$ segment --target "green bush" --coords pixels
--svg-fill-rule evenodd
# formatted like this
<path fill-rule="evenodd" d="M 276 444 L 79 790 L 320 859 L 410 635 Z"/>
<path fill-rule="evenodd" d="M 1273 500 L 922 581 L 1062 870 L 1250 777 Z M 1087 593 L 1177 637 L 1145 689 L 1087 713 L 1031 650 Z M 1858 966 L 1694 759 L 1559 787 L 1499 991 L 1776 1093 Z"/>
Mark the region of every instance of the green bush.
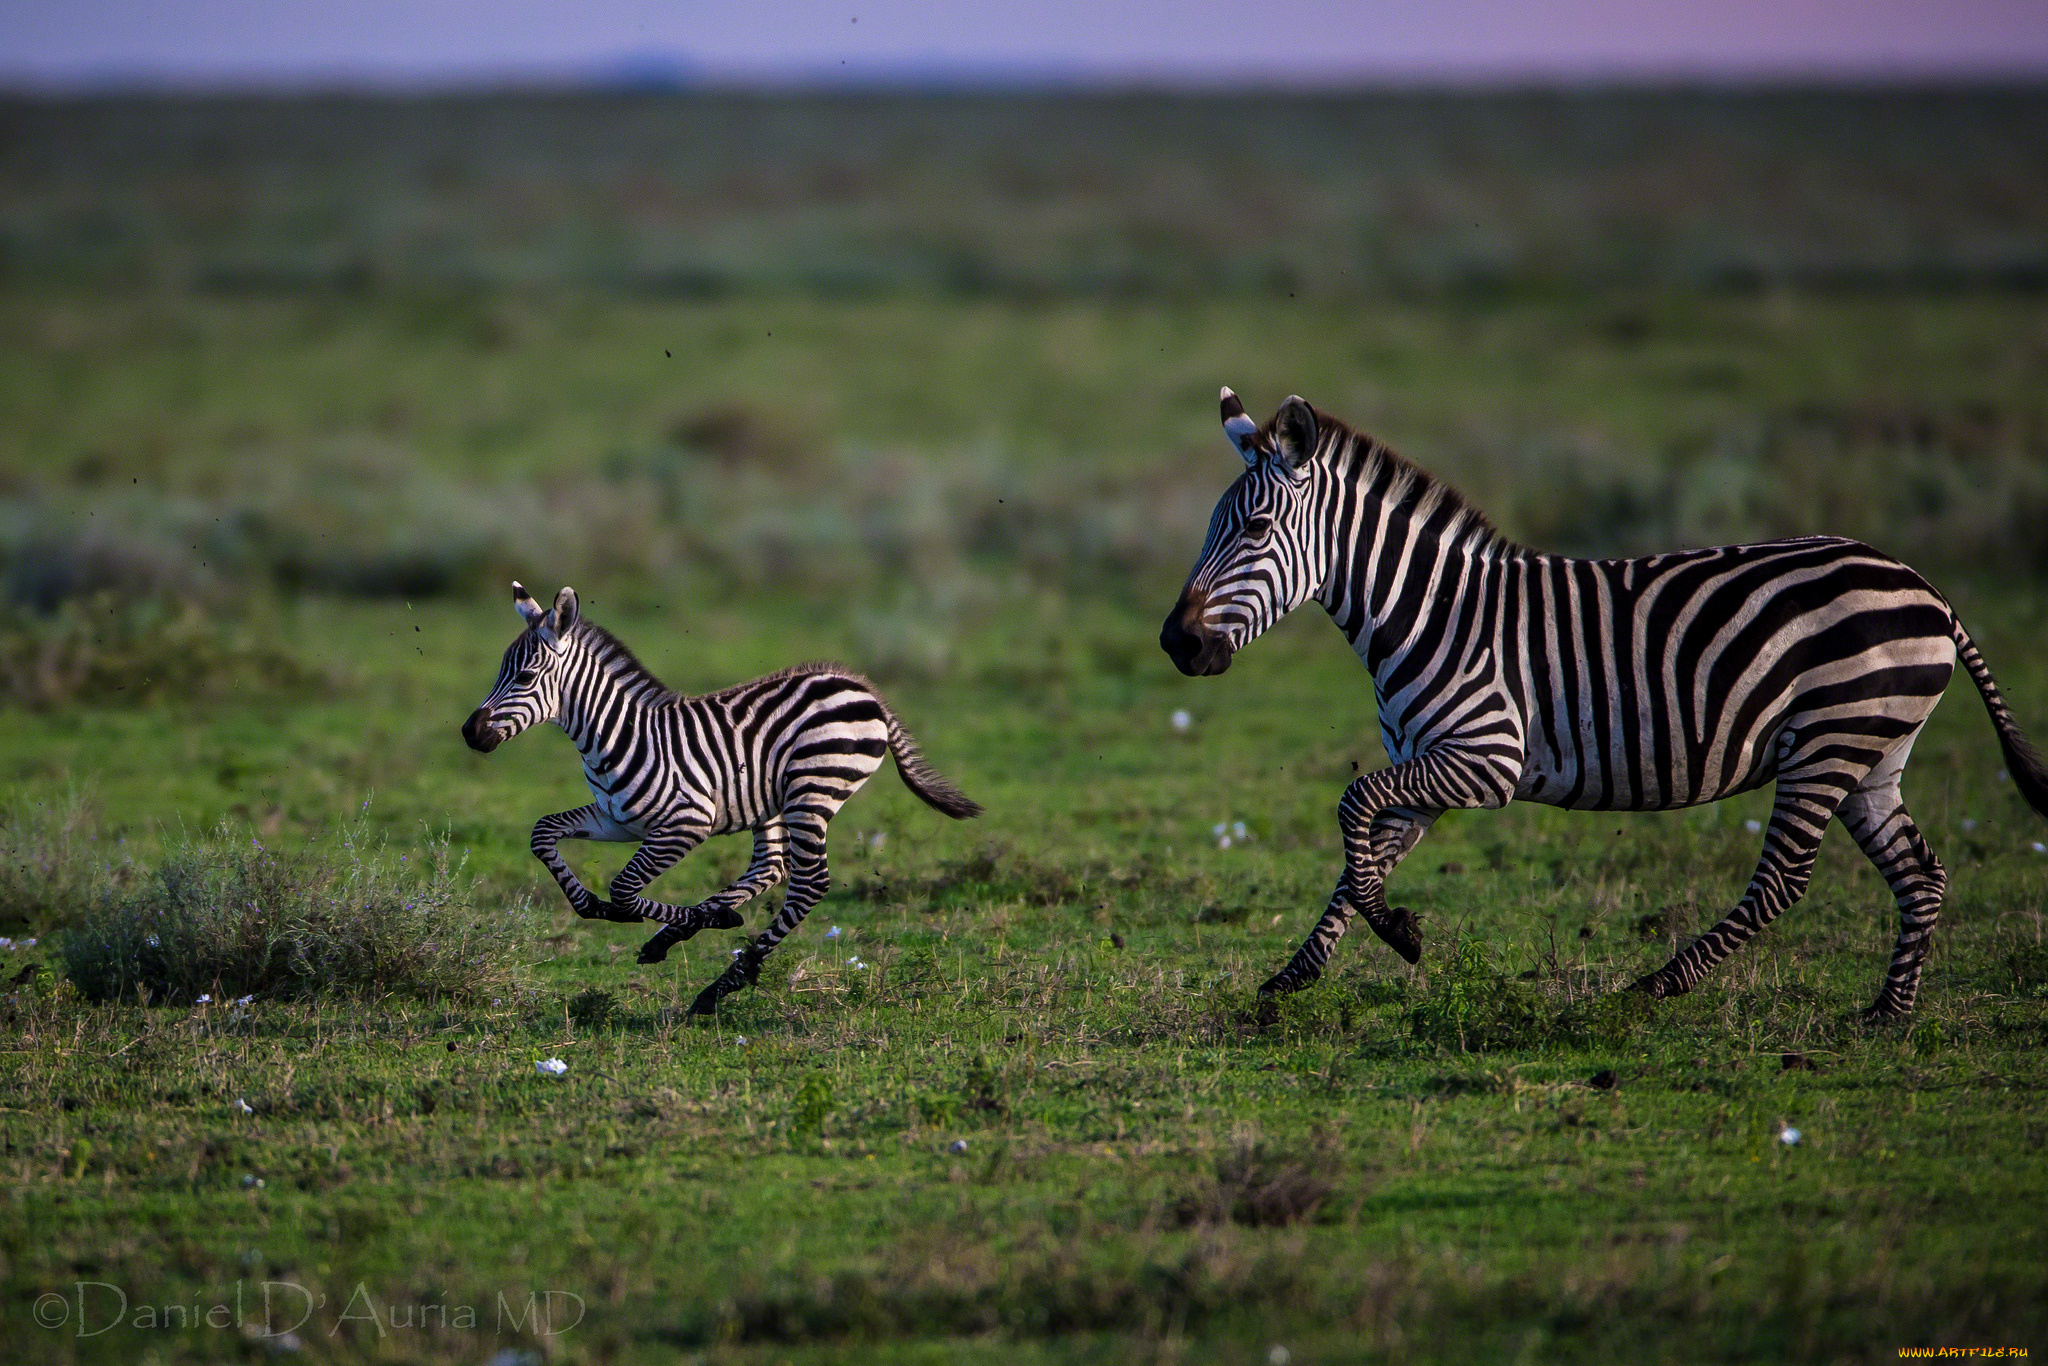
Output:
<path fill-rule="evenodd" d="M 1470 1051 L 1493 1051 L 1536 1047 L 1547 1035 L 1543 1012 L 1534 994 L 1501 972 L 1483 941 L 1465 937 L 1452 948 L 1443 967 L 1433 974 L 1428 995 L 1409 1013 L 1411 1031 L 1416 1039 Z"/>
<path fill-rule="evenodd" d="M 12 610 L 0 616 L 0 699 L 43 710 L 76 702 L 141 703 L 160 699 L 201 700 L 259 692 L 303 695 L 325 691 L 332 681 L 284 651 L 258 639 L 245 626 L 189 601 L 126 597 L 108 589 L 82 599 L 65 600 L 47 615 Z"/>
<path fill-rule="evenodd" d="M 74 921 L 97 901 L 136 879 L 137 869 L 116 837 L 103 830 L 94 818 L 89 798 L 75 791 L 62 798 L 45 801 L 17 801 L 0 813 L 0 927 L 46 933 Z"/>
<path fill-rule="evenodd" d="M 329 847 L 312 845 L 295 855 L 279 854 L 224 824 L 211 838 L 187 841 L 132 890 L 103 896 L 61 936 L 59 951 L 67 976 L 87 998 L 188 1004 L 200 997 L 301 997 L 338 992 L 370 999 L 397 992 L 427 998 L 479 998 L 505 994 L 518 981 L 515 947 L 526 935 L 527 905 L 487 909 L 443 837 L 407 853 L 369 844 L 361 828 L 343 830 Z"/>

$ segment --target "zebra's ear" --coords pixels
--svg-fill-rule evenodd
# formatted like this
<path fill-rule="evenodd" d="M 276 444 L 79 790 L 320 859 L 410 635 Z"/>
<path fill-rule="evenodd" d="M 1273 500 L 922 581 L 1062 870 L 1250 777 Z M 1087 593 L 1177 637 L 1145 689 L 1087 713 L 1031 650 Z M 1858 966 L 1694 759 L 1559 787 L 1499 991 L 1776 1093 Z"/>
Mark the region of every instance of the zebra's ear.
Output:
<path fill-rule="evenodd" d="M 1276 413 L 1272 423 L 1272 440 L 1277 453 L 1290 468 L 1299 469 L 1312 457 L 1316 449 L 1319 435 L 1318 423 L 1313 408 L 1299 396 L 1290 396 Z"/>
<path fill-rule="evenodd" d="M 539 623 L 538 633 L 542 642 L 558 654 L 565 648 L 563 641 L 578 619 L 578 602 L 573 589 L 564 587 L 558 595 L 552 608 L 543 615 Z"/>
<path fill-rule="evenodd" d="M 519 614 L 529 627 L 536 625 L 541 621 L 545 614 L 536 601 L 518 580 L 512 583 L 514 605 Z"/>
<path fill-rule="evenodd" d="M 1242 402 L 1228 386 L 1221 389 L 1221 415 L 1225 433 L 1248 467 L 1255 465 L 1264 448 L 1256 423 L 1248 416 Z"/>

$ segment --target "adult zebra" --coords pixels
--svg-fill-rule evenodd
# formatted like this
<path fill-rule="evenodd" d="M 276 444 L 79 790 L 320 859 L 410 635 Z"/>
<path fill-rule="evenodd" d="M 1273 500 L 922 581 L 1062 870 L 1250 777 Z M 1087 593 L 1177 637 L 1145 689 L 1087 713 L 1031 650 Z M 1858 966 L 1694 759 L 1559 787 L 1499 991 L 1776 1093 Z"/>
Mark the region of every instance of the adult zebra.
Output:
<path fill-rule="evenodd" d="M 576 742 L 594 802 L 541 818 L 534 828 L 530 848 L 555 877 L 578 916 L 630 923 L 656 919 L 666 926 L 640 949 L 639 963 L 660 963 L 673 945 L 703 930 L 742 925 L 737 907 L 789 877 L 782 909 L 693 1002 L 692 1014 L 711 1014 L 721 998 L 756 980 L 761 961 L 796 927 L 829 887 L 825 837 L 829 821 L 892 752 L 905 785 L 926 803 L 954 819 L 973 817 L 982 809 L 927 764 L 915 742 L 880 695 L 857 673 L 828 664 L 804 664 L 708 695 L 692 697 L 667 690 L 617 639 L 581 615 L 575 592 L 565 587 L 546 611 L 515 581 L 513 603 L 527 626 L 506 650 L 493 691 L 461 727 L 469 747 L 486 753 L 538 722 L 555 722 Z M 641 891 L 706 838 L 746 829 L 754 833 L 753 858 L 739 880 L 703 901 L 684 909 L 649 899 Z M 602 901 L 579 881 L 557 851 L 559 840 L 641 841 Z"/>
<path fill-rule="evenodd" d="M 1389 767 L 1354 780 L 1338 805 L 1346 864 L 1326 911 L 1302 947 L 1261 992 L 1290 992 L 1315 980 L 1355 913 L 1412 964 L 1421 952 L 1413 914 L 1385 903 L 1384 879 L 1445 809 L 1497 808 L 1516 798 L 1576 809 L 1656 810 L 1697 805 L 1777 781 L 1759 866 L 1737 907 L 1636 987 L 1657 998 L 1681 994 L 1804 893 L 1827 820 L 1837 816 L 1888 881 L 1902 921 L 1886 982 L 1866 1017 L 1891 1018 L 1911 1010 L 1947 877 L 1902 803 L 1898 782 L 1913 743 L 1960 660 L 1983 695 L 2014 783 L 2033 809 L 2048 816 L 2048 765 L 2020 734 L 1979 653 L 1945 599 L 1908 567 L 1860 543 L 1825 536 L 1606 561 L 1543 554 L 1508 542 L 1459 494 L 1382 445 L 1290 397 L 1261 429 L 1227 387 L 1222 393 L 1223 428 L 1248 467 L 1216 506 L 1200 556 L 1161 633 L 1161 645 L 1185 675 L 1221 674 L 1235 652 L 1312 596 L 1330 613 L 1372 675 Z"/>

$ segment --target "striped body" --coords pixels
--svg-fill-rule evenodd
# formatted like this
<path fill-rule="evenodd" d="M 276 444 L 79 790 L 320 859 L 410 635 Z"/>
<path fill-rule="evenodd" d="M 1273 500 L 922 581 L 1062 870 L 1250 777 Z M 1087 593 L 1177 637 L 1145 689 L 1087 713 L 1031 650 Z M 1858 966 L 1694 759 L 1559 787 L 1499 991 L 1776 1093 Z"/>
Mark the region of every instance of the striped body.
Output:
<path fill-rule="evenodd" d="M 1910 1010 L 1946 879 L 1899 798 L 1898 778 L 1916 737 L 1961 659 L 1984 696 L 2017 784 L 2048 815 L 2048 769 L 2020 736 L 1976 649 L 1944 598 L 1909 568 L 1862 544 L 1826 536 L 1609 561 L 1542 554 L 1506 541 L 1456 493 L 1385 448 L 1291 398 L 1265 430 L 1256 427 L 1226 390 L 1225 427 L 1250 467 L 1218 505 L 1202 554 L 1161 638 L 1185 673 L 1221 673 L 1236 650 L 1312 596 L 1330 612 L 1372 674 L 1390 768 L 1358 778 L 1339 805 L 1347 868 L 1317 929 L 1266 990 L 1289 991 L 1314 980 L 1355 913 L 1413 962 L 1421 947 L 1413 916 L 1385 904 L 1383 880 L 1441 811 L 1531 800 L 1573 809 L 1646 810 L 1694 806 L 1775 782 L 1777 800 L 1748 894 L 1727 917 L 1639 985 L 1659 997 L 1684 991 L 1803 892 L 1825 824 L 1838 817 L 1889 881 L 1903 921 L 1890 975 L 1871 1011 L 1882 1017 Z"/>
<path fill-rule="evenodd" d="M 906 784 L 925 801 L 952 817 L 972 816 L 980 809 L 932 769 L 881 696 L 857 673 L 829 664 L 804 665 L 696 698 L 669 691 L 613 637 L 581 617 L 570 589 L 546 613 L 515 583 L 515 603 L 529 627 L 506 651 L 495 688 L 462 729 L 472 747 L 485 752 L 537 722 L 557 723 L 577 746 L 593 799 L 590 805 L 541 818 L 533 830 L 532 850 L 554 875 L 578 916 L 634 923 L 651 918 L 666 926 L 640 950 L 640 963 L 661 962 L 670 947 L 704 929 L 740 926 L 739 906 L 787 878 L 790 888 L 780 911 L 697 1000 L 692 1010 L 707 1014 L 721 997 L 755 979 L 760 964 L 829 889 L 825 828 L 838 810 L 893 752 Z M 685 909 L 646 898 L 642 889 L 708 837 L 752 830 L 755 856 L 738 881 L 706 900 Z M 641 842 L 602 900 L 581 884 L 556 848 L 562 838 Z"/>

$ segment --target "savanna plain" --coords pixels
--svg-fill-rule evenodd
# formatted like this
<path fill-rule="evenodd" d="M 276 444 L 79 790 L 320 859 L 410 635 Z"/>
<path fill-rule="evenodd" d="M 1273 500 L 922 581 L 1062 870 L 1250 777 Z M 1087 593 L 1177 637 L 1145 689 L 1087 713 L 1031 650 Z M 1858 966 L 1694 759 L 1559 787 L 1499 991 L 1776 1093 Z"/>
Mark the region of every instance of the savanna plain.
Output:
<path fill-rule="evenodd" d="M 1360 929 L 1315 988 L 1269 1003 L 1254 995 L 1321 912 L 1339 865 L 1334 803 L 1352 774 L 1383 764 L 1366 673 L 1313 605 L 1203 681 L 1175 674 L 1155 638 L 1236 461 L 1215 425 L 1221 383 L 1262 414 L 1296 391 L 1448 478 L 1522 541 L 1608 555 L 1820 530 L 1862 537 L 1911 561 L 1954 601 L 2033 738 L 2048 741 L 2048 106 L 2037 90 L 1273 97 L 923 96 L 11 101 L 0 110 L 0 1351 L 17 1361 L 788 1362 L 1898 1361 L 1904 1348 L 2048 1350 L 2048 826 L 2017 798 L 1968 679 L 1955 685 L 1916 748 L 1904 791 L 1951 881 L 1918 1011 L 1902 1025 L 1864 1026 L 1897 926 L 1885 885 L 1836 828 L 1806 898 L 1685 999 L 1615 994 L 1734 904 L 1754 864 L 1769 792 L 1656 816 L 1509 809 L 1444 817 L 1389 884 L 1426 938 L 1413 969 Z M 548 599 L 564 582 L 671 687 L 700 692 L 812 657 L 865 669 L 983 818 L 946 822 L 881 771 L 831 827 L 833 891 L 746 990 L 705 1021 L 683 1013 L 744 933 L 705 932 L 650 968 L 633 963 L 648 928 L 574 920 L 525 846 L 534 818 L 587 801 L 572 747 L 550 729 L 477 756 L 457 736 L 515 630 L 511 578 Z M 733 837 L 700 848 L 653 893 L 686 904 L 738 875 L 749 849 Z M 587 882 L 609 877 L 628 849 L 567 847 Z"/>

